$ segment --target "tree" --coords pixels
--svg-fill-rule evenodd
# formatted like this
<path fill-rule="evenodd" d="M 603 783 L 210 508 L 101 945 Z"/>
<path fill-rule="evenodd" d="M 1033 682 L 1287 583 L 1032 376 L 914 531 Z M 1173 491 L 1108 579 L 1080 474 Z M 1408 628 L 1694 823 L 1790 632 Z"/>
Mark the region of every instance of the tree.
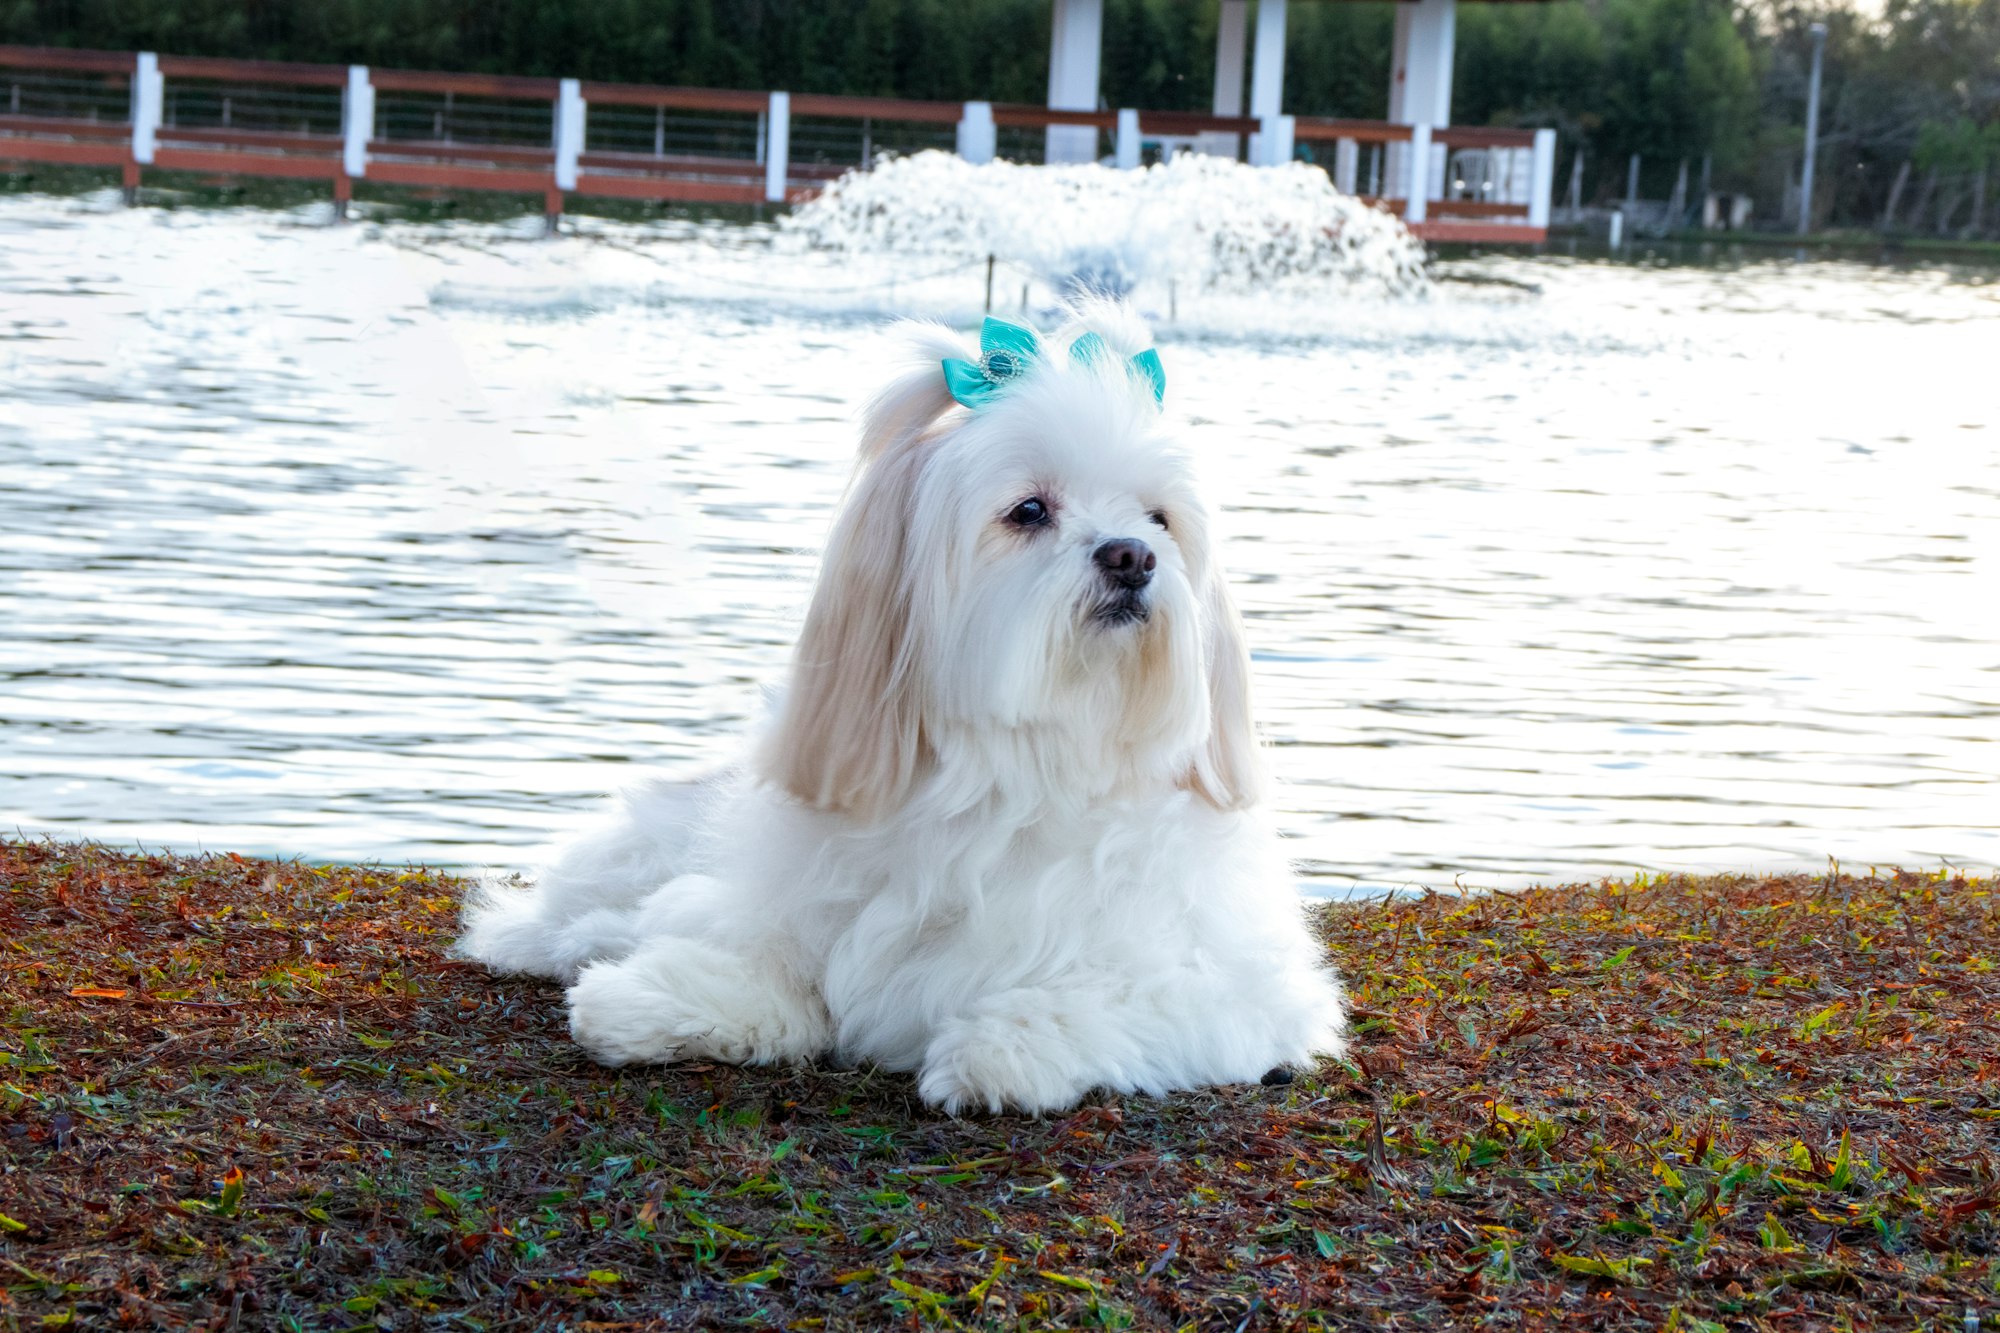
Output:
<path fill-rule="evenodd" d="M 1606 52 L 1601 139 L 1604 150 L 1618 158 L 1634 152 L 1659 164 L 1662 173 L 1678 161 L 1712 154 L 1716 171 L 1726 174 L 1747 166 L 1757 103 L 1755 69 L 1750 48 L 1724 0 L 1608 0 L 1604 18 Z"/>

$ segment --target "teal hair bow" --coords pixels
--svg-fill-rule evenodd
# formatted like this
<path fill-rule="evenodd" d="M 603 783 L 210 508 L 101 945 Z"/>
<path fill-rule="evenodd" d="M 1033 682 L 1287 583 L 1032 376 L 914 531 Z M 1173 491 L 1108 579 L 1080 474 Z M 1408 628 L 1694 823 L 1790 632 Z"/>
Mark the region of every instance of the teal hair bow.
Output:
<path fill-rule="evenodd" d="M 1003 387 L 1026 371 L 1040 353 L 1040 340 L 1032 329 L 988 316 L 983 323 L 981 333 L 981 357 L 977 363 L 955 358 L 944 358 L 942 365 L 947 385 L 954 399 L 965 406 L 976 409 L 986 405 Z"/>
<path fill-rule="evenodd" d="M 973 410 L 988 405 L 1003 388 L 1028 370 L 1041 353 L 1040 339 L 1032 329 L 990 316 L 983 321 L 981 333 L 981 356 L 977 363 L 957 358 L 946 358 L 941 361 L 946 383 L 953 399 Z M 1164 401 L 1165 371 L 1156 350 L 1150 348 L 1127 359 L 1127 368 L 1147 380 L 1157 402 Z M 1070 358 L 1080 363 L 1091 363 L 1112 355 L 1103 337 L 1093 332 L 1082 335 L 1070 345 Z"/>

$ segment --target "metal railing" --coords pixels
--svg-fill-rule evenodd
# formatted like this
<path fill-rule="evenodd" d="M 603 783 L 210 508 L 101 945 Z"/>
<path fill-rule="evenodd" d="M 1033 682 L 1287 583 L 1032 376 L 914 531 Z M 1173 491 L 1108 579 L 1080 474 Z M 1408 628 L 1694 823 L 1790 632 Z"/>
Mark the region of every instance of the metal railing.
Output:
<path fill-rule="evenodd" d="M 1216 153 L 1270 166 L 1303 158 L 1326 168 L 1337 188 L 1399 213 L 1419 233 L 1438 239 L 1539 240 L 1546 230 L 1553 183 L 1554 131 L 1413 125 L 1294 116 L 1231 117 L 1153 110 L 1073 111 L 1027 105 L 761 92 L 0 45 L 0 160 L 120 167 L 129 193 L 148 169 L 328 180 L 343 207 L 357 179 L 407 186 L 540 193 L 552 217 L 568 196 L 754 204 L 800 202 L 849 169 L 870 167 L 881 154 L 947 148 L 972 161 L 1042 162 L 1052 126 L 1095 134 L 1095 158 L 1127 170 L 1186 151 Z"/>

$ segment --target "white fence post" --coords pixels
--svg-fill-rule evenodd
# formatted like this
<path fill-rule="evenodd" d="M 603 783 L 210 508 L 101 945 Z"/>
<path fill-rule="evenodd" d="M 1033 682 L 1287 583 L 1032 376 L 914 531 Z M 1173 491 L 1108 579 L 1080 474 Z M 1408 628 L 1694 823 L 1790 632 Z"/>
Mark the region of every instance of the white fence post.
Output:
<path fill-rule="evenodd" d="M 1431 156 L 1431 127 L 1425 123 L 1412 126 L 1409 150 L 1410 168 L 1406 173 L 1406 204 L 1403 221 L 1412 225 L 1426 221 L 1430 176 L 1428 166 Z"/>
<path fill-rule="evenodd" d="M 368 143 L 371 138 L 375 116 L 375 94 L 365 65 L 350 65 L 343 107 L 343 172 L 351 178 L 365 178 L 368 159 Z"/>
<path fill-rule="evenodd" d="M 556 189 L 564 192 L 576 190 L 579 158 L 584 144 L 587 106 L 580 92 L 580 81 L 573 78 L 561 79 L 555 111 L 554 176 Z"/>
<path fill-rule="evenodd" d="M 1114 164 L 1120 170 L 1131 170 L 1139 167 L 1141 160 L 1141 136 L 1139 114 L 1136 109 L 1121 109 L 1118 113 Z"/>
<path fill-rule="evenodd" d="M 164 103 L 163 82 L 156 52 L 141 52 L 137 54 L 131 88 L 130 116 L 132 153 L 135 163 L 147 166 L 155 161 L 158 128 L 161 124 Z"/>
<path fill-rule="evenodd" d="M 1555 173 L 1555 152 L 1556 130 L 1548 128 L 1537 130 L 1534 137 L 1532 175 L 1528 201 L 1528 222 L 1530 226 L 1545 229 L 1549 226 Z"/>
<path fill-rule="evenodd" d="M 964 103 L 962 117 L 957 127 L 957 154 L 972 164 L 983 164 L 991 162 L 997 154 L 997 132 L 991 102 L 973 101 Z"/>
<path fill-rule="evenodd" d="M 768 202 L 781 203 L 785 201 L 788 176 L 789 139 L 789 93 L 775 91 L 770 94 L 766 140 L 765 166 L 766 170 L 765 197 Z"/>

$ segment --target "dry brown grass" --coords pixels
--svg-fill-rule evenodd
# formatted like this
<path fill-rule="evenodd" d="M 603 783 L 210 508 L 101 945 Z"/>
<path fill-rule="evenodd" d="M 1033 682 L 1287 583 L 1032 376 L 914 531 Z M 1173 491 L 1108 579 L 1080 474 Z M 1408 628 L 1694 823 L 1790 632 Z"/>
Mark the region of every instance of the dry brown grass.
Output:
<path fill-rule="evenodd" d="M 93 847 L 0 844 L 0 1327 L 733 1327 L 1536 1328 L 1942 1328 L 1997 1299 L 2000 927 L 1991 883 L 1939 876 L 1713 877 L 1328 907 L 1320 922 L 1357 1005 L 1353 1055 L 1281 1088 L 1239 1088 L 1089 1107 L 1063 1120 L 944 1120 L 916 1104 L 908 1078 L 864 1072 L 595 1068 L 566 1041 L 555 987 L 490 978 L 446 957 L 460 885 L 423 872 L 124 854 Z"/>

